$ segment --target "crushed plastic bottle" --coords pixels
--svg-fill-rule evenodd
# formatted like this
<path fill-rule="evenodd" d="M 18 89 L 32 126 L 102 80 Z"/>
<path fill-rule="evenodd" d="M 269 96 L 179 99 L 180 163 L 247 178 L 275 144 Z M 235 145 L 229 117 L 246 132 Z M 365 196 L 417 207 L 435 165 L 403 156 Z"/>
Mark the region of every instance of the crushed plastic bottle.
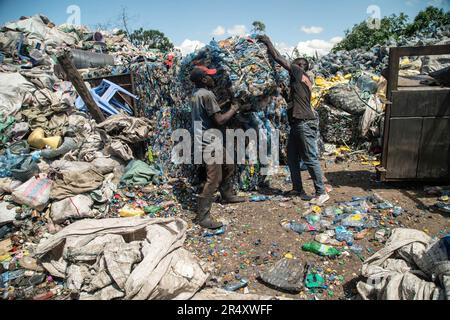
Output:
<path fill-rule="evenodd" d="M 250 198 L 250 202 L 262 202 L 267 201 L 271 199 L 269 196 L 254 196 Z"/>
<path fill-rule="evenodd" d="M 302 233 L 316 231 L 311 225 L 305 224 L 301 224 L 294 221 L 283 220 L 280 224 L 286 230 L 295 232 L 299 234 L 304 234 Z"/>
<path fill-rule="evenodd" d="M 394 207 L 394 205 L 387 201 L 380 203 L 377 205 L 377 209 L 384 210 L 393 209 Z"/>
<path fill-rule="evenodd" d="M 224 290 L 231 292 L 233 292 L 245 287 L 248 285 L 248 280 L 246 279 L 241 279 L 240 281 L 235 283 L 229 284 L 224 287 Z"/>
<path fill-rule="evenodd" d="M 222 235 L 225 233 L 225 228 L 223 227 L 221 228 L 216 230 L 212 232 L 205 232 L 203 235 L 203 237 L 210 238 L 215 236 Z"/>
<path fill-rule="evenodd" d="M 336 234 L 336 240 L 341 242 L 344 241 L 348 244 L 346 245 L 352 246 L 354 241 L 354 237 L 352 232 L 347 230 L 346 229 L 346 228 L 342 226 L 338 226 L 335 230 Z"/>
<path fill-rule="evenodd" d="M 397 206 L 393 208 L 393 215 L 394 217 L 398 217 L 403 214 L 403 210 L 404 212 L 403 208 L 402 208 L 398 206 Z"/>
<path fill-rule="evenodd" d="M 342 225 L 347 228 L 349 227 L 352 228 L 363 228 L 365 223 L 363 214 L 357 213 L 358 214 L 353 214 L 349 216 L 345 219 L 343 220 Z"/>

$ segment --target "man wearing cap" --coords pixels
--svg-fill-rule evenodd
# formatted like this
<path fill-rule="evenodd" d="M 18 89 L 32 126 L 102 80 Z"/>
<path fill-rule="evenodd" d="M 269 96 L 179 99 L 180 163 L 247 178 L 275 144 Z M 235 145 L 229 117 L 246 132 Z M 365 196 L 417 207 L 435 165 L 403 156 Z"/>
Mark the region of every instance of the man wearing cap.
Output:
<path fill-rule="evenodd" d="M 265 35 L 260 35 L 257 39 L 262 42 L 267 46 L 269 55 L 285 69 L 290 73 L 290 101 L 288 111 L 289 122 L 291 128 L 288 145 L 288 161 L 293 185 L 293 189 L 288 195 L 298 196 L 307 201 L 312 200 L 304 191 L 301 175 L 300 160 L 302 160 L 307 168 L 314 183 L 316 191 L 316 196 L 311 202 L 318 205 L 324 205 L 330 198 L 326 191 L 323 179 L 323 175 L 318 155 L 316 138 L 318 130 L 317 117 L 311 105 L 312 85 L 311 81 L 307 73 L 309 70 L 309 62 L 305 58 L 296 59 L 290 64 L 275 48 L 269 37 Z"/>
<path fill-rule="evenodd" d="M 192 115 L 194 126 L 194 138 L 197 144 L 201 144 L 203 153 L 210 143 L 203 138 L 203 133 L 211 129 L 215 129 L 221 131 L 222 127 L 239 112 L 240 108 L 238 105 L 232 104 L 231 109 L 223 114 L 214 94 L 211 90 L 216 85 L 213 77 L 218 71 L 201 66 L 196 66 L 192 72 L 190 78 L 196 87 L 191 99 Z M 219 189 L 223 203 L 237 203 L 244 202 L 244 199 L 236 196 L 233 190 L 233 185 L 234 165 L 225 163 L 226 153 L 225 148 L 223 149 L 224 160 L 220 163 L 206 164 L 207 180 L 202 193 L 198 199 L 197 217 L 194 221 L 201 226 L 208 229 L 216 229 L 221 228 L 223 224 L 210 218 L 210 213 L 214 199 L 215 194 Z M 205 162 L 204 156 L 202 161 Z"/>

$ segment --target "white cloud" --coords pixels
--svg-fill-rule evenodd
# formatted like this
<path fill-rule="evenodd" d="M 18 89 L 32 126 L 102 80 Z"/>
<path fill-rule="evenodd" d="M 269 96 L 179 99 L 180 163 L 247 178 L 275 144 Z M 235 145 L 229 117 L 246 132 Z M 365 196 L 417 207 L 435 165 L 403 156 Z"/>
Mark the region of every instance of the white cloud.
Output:
<path fill-rule="evenodd" d="M 197 40 L 195 40 L 185 39 L 182 44 L 176 47 L 178 49 L 181 51 L 183 56 L 185 56 L 195 51 L 196 50 L 201 48 L 205 46 L 205 44 Z"/>
<path fill-rule="evenodd" d="M 275 43 L 275 46 L 278 51 L 283 55 L 287 55 L 290 57 L 292 57 L 292 54 L 295 48 L 294 46 L 290 46 L 283 42 L 281 43 Z"/>
<path fill-rule="evenodd" d="M 236 25 L 226 31 L 228 32 L 227 33 L 232 36 L 245 36 L 247 33 L 247 29 L 245 25 Z"/>
<path fill-rule="evenodd" d="M 302 26 L 301 29 L 301 31 L 307 34 L 318 34 L 322 33 L 324 29 L 321 27 L 315 26 L 305 27 L 307 26 Z"/>
<path fill-rule="evenodd" d="M 214 29 L 212 33 L 213 36 L 221 36 L 225 34 L 226 32 L 225 28 L 222 26 L 216 26 L 218 27 Z"/>
<path fill-rule="evenodd" d="M 326 55 L 330 52 L 334 45 L 341 41 L 343 39 L 340 37 L 334 37 L 328 41 L 319 39 L 310 40 L 301 42 L 298 43 L 297 48 L 300 54 L 305 54 L 310 56 L 314 56 L 316 53 L 320 56 Z"/>

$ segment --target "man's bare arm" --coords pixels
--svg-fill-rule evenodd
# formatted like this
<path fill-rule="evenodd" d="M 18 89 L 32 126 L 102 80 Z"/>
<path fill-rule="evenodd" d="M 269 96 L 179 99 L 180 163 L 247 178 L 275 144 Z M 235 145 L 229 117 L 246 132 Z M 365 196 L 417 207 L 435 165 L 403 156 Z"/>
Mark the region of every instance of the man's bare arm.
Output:
<path fill-rule="evenodd" d="M 229 111 L 223 114 L 221 113 L 217 113 L 214 115 L 214 119 L 216 123 L 220 126 L 224 125 L 228 122 L 229 122 L 231 118 L 233 118 L 235 114 L 239 111 L 239 107 L 237 105 L 233 105 Z"/>
<path fill-rule="evenodd" d="M 287 59 L 284 58 L 274 46 L 272 42 L 268 36 L 264 35 L 257 38 L 267 46 L 269 55 L 271 55 L 276 62 L 280 64 L 283 68 L 290 72 L 291 72 L 291 69 L 290 64 Z"/>

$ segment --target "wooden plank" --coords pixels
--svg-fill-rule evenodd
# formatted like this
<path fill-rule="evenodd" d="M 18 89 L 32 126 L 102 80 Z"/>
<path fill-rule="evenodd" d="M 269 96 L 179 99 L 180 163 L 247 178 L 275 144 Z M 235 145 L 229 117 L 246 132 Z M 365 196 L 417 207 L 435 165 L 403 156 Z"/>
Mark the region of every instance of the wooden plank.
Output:
<path fill-rule="evenodd" d="M 435 46 L 413 47 L 401 47 L 395 48 L 399 55 L 402 56 L 412 56 L 433 55 L 441 55 L 450 54 L 450 45 L 437 45 Z"/>
<path fill-rule="evenodd" d="M 387 158 L 387 166 L 383 166 L 387 169 L 386 179 L 397 179 L 401 178 L 408 179 L 413 179 L 417 177 L 417 169 L 421 137 L 423 118 L 411 118 L 403 119 L 392 119 L 390 120 L 389 149 L 389 154 Z"/>
<path fill-rule="evenodd" d="M 431 117 L 450 116 L 450 89 L 446 88 L 447 89 L 431 90 L 401 91 L 394 91 L 392 94 L 392 100 L 391 112 L 390 114 L 391 118 L 402 117 Z"/>
<path fill-rule="evenodd" d="M 57 59 L 66 76 L 68 80 L 72 82 L 76 90 L 86 105 L 93 119 L 98 123 L 105 121 L 105 117 L 93 99 L 82 78 L 78 71 L 73 64 L 70 54 L 70 50 L 66 49 L 60 51 L 57 55 Z"/>
<path fill-rule="evenodd" d="M 421 145 L 419 154 L 418 171 L 418 178 L 423 179 L 439 179 L 446 178 L 450 179 L 450 118 L 425 118 L 423 122 L 423 128 L 421 140 Z"/>
<path fill-rule="evenodd" d="M 387 89 L 387 99 L 392 102 L 392 92 L 397 89 L 398 85 L 399 67 L 400 62 L 400 58 L 397 51 L 395 47 L 390 49 L 389 66 L 389 73 Z M 391 111 L 392 106 L 389 104 L 386 105 L 384 126 L 383 139 L 382 167 L 387 168 L 387 163 L 389 148 L 390 125 Z"/>

